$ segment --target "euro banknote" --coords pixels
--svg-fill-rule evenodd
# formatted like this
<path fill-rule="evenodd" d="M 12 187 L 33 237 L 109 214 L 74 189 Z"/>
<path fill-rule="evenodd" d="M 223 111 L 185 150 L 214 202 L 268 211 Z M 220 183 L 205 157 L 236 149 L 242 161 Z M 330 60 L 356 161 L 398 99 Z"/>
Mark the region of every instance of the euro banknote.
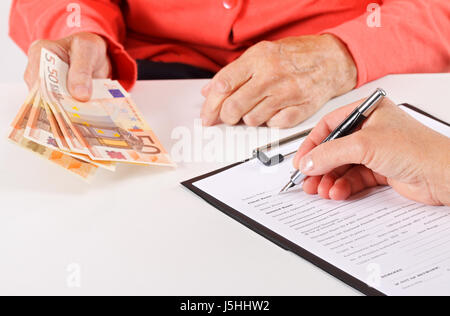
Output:
<path fill-rule="evenodd" d="M 35 86 L 30 92 L 12 124 L 12 130 L 8 137 L 13 142 L 22 147 L 32 151 L 45 159 L 53 162 L 86 180 L 90 180 L 100 167 L 115 172 L 117 163 L 128 163 L 144 165 L 167 166 L 175 166 L 170 157 L 153 131 L 146 122 L 131 97 L 118 81 L 107 79 L 94 79 L 92 98 L 87 102 L 81 102 L 73 98 L 67 90 L 67 79 L 69 66 L 55 54 L 43 48 L 41 55 L 39 78 Z"/>
<path fill-rule="evenodd" d="M 93 161 L 113 161 L 127 163 L 168 166 L 175 166 L 168 154 L 152 130 L 148 125 L 129 95 L 118 82 L 106 79 L 93 80 L 93 94 L 91 100 L 87 102 L 80 102 L 73 98 L 67 88 L 67 74 L 70 67 L 55 54 L 43 48 L 41 60 L 41 90 L 44 90 L 43 97 L 50 106 L 59 125 L 63 125 L 62 131 L 65 137 L 70 139 L 69 145 L 73 151 L 85 150 L 81 153 L 87 154 Z"/>
<path fill-rule="evenodd" d="M 107 170 L 114 171 L 116 170 L 116 165 L 114 162 L 100 161 L 94 161 L 87 155 L 71 152 L 51 112 L 40 95 L 40 91 L 37 91 L 32 104 L 29 116 L 24 133 L 24 138 L 32 141 L 42 146 L 48 147 L 53 150 L 61 152 L 73 157 L 92 164 L 96 166 Z"/>
<path fill-rule="evenodd" d="M 33 152 L 42 158 L 56 164 L 64 169 L 77 176 L 82 178 L 83 180 L 90 181 L 96 173 L 98 169 L 98 167 L 92 164 L 73 157 L 62 152 L 53 149 L 47 146 L 44 146 L 24 137 L 25 130 L 31 113 L 33 102 L 32 92 L 24 103 L 12 124 L 12 128 L 8 138 L 21 147 Z"/>

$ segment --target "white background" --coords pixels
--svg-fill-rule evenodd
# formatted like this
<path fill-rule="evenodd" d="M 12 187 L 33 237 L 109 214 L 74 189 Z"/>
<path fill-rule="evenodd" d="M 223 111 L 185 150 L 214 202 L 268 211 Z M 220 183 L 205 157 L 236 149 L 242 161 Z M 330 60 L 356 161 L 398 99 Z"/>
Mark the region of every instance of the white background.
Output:
<path fill-rule="evenodd" d="M 23 75 L 26 65 L 27 57 L 9 37 L 8 34 L 9 13 L 12 0 L 0 0 L 0 49 L 1 53 L 0 74 L 0 83 L 22 82 Z"/>

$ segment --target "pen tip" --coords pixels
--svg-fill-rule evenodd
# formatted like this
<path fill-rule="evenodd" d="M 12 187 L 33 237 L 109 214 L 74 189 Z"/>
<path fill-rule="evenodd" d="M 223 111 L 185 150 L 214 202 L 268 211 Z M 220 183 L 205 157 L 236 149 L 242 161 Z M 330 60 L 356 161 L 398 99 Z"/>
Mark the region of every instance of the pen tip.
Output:
<path fill-rule="evenodd" d="M 280 192 L 279 194 L 283 194 L 287 192 L 293 187 L 295 186 L 295 184 L 291 182 L 289 182 Z"/>

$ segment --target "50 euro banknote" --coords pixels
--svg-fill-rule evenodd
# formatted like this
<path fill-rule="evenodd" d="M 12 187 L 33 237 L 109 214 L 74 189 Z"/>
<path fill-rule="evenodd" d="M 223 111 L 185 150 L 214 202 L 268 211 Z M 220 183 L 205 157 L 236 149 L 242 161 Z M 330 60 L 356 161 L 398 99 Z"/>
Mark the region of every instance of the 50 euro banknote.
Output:
<path fill-rule="evenodd" d="M 15 143 L 21 147 L 33 152 L 37 155 L 46 160 L 53 162 L 71 173 L 76 175 L 89 182 L 93 178 L 97 171 L 98 167 L 88 162 L 78 159 L 60 151 L 40 144 L 24 137 L 25 130 L 30 116 L 34 101 L 34 97 L 36 94 L 36 89 L 33 89 L 27 98 L 13 122 L 11 131 L 8 136 L 9 140 Z"/>
<path fill-rule="evenodd" d="M 90 101 L 83 103 L 72 98 L 67 88 L 67 77 L 69 66 L 55 54 L 42 48 L 40 72 L 42 96 L 45 102 L 49 105 L 52 112 L 71 151 L 88 155 L 94 161 L 110 161 L 150 165 L 173 166 L 175 165 L 168 154 L 131 99 L 129 95 L 118 82 L 106 79 L 93 79 L 93 94 Z"/>
<path fill-rule="evenodd" d="M 94 161 L 86 154 L 71 152 L 65 139 L 51 111 L 48 106 L 42 98 L 39 90 L 35 93 L 34 100 L 30 103 L 32 104 L 23 137 L 38 144 L 49 148 L 56 151 L 59 151 L 70 156 L 92 164 L 98 167 L 111 171 L 116 171 L 116 164 L 112 162 Z"/>

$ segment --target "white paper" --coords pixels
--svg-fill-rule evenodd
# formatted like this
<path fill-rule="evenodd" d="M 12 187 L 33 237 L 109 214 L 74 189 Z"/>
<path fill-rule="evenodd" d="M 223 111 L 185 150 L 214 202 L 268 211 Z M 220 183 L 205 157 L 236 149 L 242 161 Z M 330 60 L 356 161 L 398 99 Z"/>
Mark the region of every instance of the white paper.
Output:
<path fill-rule="evenodd" d="M 401 110 L 402 109 L 417 120 L 419 120 L 423 124 L 444 135 L 449 136 L 450 134 L 450 127 L 430 118 L 419 113 L 413 110 L 406 107 L 401 106 Z"/>
<path fill-rule="evenodd" d="M 308 195 L 298 188 L 287 194 L 281 195 L 277 194 L 286 183 L 292 168 L 292 157 L 281 165 L 269 168 L 264 166 L 255 159 L 216 175 L 194 183 L 198 188 L 294 243 L 385 294 L 390 295 L 450 295 L 450 207 L 435 207 L 419 204 L 402 197 L 389 187 L 380 187 L 368 190 L 344 202 L 331 201 Z M 434 121 L 415 116 L 428 125 L 450 136 L 449 129 Z M 288 145 L 290 150 L 297 148 L 300 142 Z"/>

